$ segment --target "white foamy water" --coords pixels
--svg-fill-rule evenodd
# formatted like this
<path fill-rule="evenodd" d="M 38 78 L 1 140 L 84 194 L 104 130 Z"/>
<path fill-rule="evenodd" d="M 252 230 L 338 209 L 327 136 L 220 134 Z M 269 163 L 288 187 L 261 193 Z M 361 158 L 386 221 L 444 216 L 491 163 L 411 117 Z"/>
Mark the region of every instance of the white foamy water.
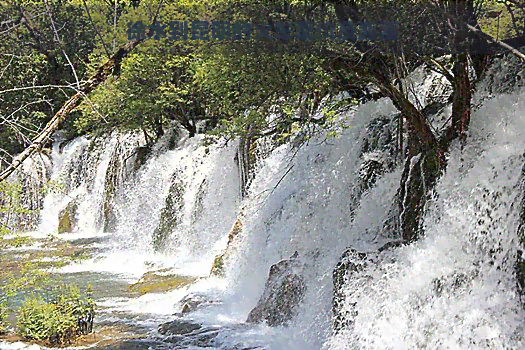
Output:
<path fill-rule="evenodd" d="M 325 349 L 520 349 L 524 348 L 523 329 L 525 325 L 523 308 L 517 296 L 514 266 L 516 257 L 519 192 L 516 187 L 524 161 L 525 139 L 525 99 L 522 91 L 516 94 L 500 96 L 484 102 L 484 106 L 474 113 L 467 146 L 462 149 L 459 144 L 452 149 L 447 170 L 436 189 L 436 197 L 430 206 L 425 219 L 426 236 L 418 242 L 394 252 L 394 262 L 386 261 L 366 273 L 377 276 L 362 288 L 348 288 L 349 302 L 357 303 L 357 316 L 354 329 L 342 333 L 327 342 Z M 465 282 L 450 286 L 455 274 L 463 274 Z M 440 294 L 435 291 L 436 278 L 444 280 L 444 289 Z"/>
<path fill-rule="evenodd" d="M 74 181 L 70 174 L 67 193 L 52 194 L 47 197 L 40 234 L 56 230 L 58 214 L 71 198 L 81 197 L 78 229 L 68 237 L 71 241 L 92 237 L 99 239 L 94 258 L 62 268 L 59 272 L 65 275 L 100 273 L 110 282 L 132 284 L 148 271 L 170 268 L 172 273 L 203 277 L 193 284 L 167 293 L 153 293 L 138 297 L 118 296 L 103 297 L 97 302 L 105 308 L 99 318 L 117 323 L 131 322 L 149 329 L 149 336 L 158 340 L 157 325 L 174 317 L 175 304 L 189 293 L 200 293 L 218 302 L 185 317 L 216 331 L 214 341 L 206 345 L 214 349 L 328 350 L 459 349 L 524 349 L 525 312 L 517 296 L 514 266 L 518 244 L 517 235 L 519 192 L 516 186 L 524 163 L 525 139 L 525 90 L 505 95 L 483 95 L 483 104 L 473 112 L 471 127 L 465 145 L 455 144 L 451 150 L 446 171 L 440 180 L 425 213 L 425 236 L 416 243 L 390 251 L 366 268 L 361 277 L 345 285 L 346 310 L 357 310 L 354 326 L 334 335 L 331 328 L 332 270 L 348 246 L 369 253 L 398 237 L 398 233 L 381 231 L 400 183 L 401 170 L 399 166 L 378 179 L 374 187 L 357 197 L 356 186 L 366 125 L 378 117 L 392 118 L 397 111 L 387 99 L 366 103 L 344 116 L 349 127 L 334 138 L 320 131 L 297 149 L 288 144 L 280 146 L 259 162 L 247 199 L 241 203 L 234 142 L 219 141 L 205 147 L 203 137 L 180 139 L 177 149 L 167 150 L 161 143 L 137 172 L 132 175 L 126 162 L 113 204 L 118 220 L 114 233 L 101 233 L 99 219 L 102 208 L 106 173 L 114 150 L 122 139 L 117 134 L 107 138 L 88 165 L 78 164 L 89 145 L 88 139 L 74 140 L 60 153 L 55 149 L 53 178 L 76 169 L 86 175 Z M 261 296 L 271 265 L 296 253 L 304 266 L 307 290 L 298 315 L 289 326 L 272 328 L 265 325 L 245 325 L 244 321 Z M 178 214 L 179 226 L 169 235 L 161 252 L 155 251 L 151 241 L 175 174 L 183 189 L 184 209 Z M 213 259 L 226 245 L 228 232 L 242 208 L 243 230 L 225 278 L 207 278 Z M 142 143 L 127 141 L 130 149 Z M 191 344 L 184 349 L 201 349 Z"/>

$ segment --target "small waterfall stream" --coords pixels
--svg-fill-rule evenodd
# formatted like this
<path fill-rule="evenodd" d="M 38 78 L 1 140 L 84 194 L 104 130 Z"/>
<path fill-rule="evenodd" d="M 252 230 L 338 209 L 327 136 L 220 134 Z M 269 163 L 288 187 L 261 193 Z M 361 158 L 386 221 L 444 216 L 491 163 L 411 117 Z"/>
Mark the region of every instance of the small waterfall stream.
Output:
<path fill-rule="evenodd" d="M 392 206 L 401 177 L 402 166 L 391 159 L 391 151 L 396 144 L 394 129 L 398 112 L 386 98 L 346 110 L 340 117 L 349 126 L 338 130 L 336 138 L 328 131 L 276 147 L 259 158 L 246 198 L 241 198 L 238 166 L 235 160 L 238 143 L 199 136 L 190 139 L 174 132 L 149 149 L 140 135 L 116 133 L 97 139 L 79 138 L 62 147 L 57 144 L 52 152 L 52 182 L 63 184 L 46 196 L 38 235 L 57 232 L 59 216 L 72 200 L 78 202 L 73 230 L 60 236 L 91 251 L 91 258 L 54 271 L 65 281 L 93 285 L 100 310 L 96 320 L 101 324 L 126 325 L 143 338 L 128 340 L 118 349 L 269 349 L 273 350 L 406 349 L 524 349 L 525 313 L 517 294 L 514 267 L 516 258 L 519 191 L 517 186 L 525 159 L 525 90 L 492 91 L 490 85 L 478 93 L 467 143 L 453 145 L 445 172 L 425 213 L 425 237 L 416 243 L 378 254 L 377 249 L 400 236 L 385 223 L 396 215 Z M 293 255 L 305 280 L 305 293 L 296 315 L 287 326 L 271 327 L 244 323 L 264 291 L 270 266 Z M 343 309 L 354 317 L 351 325 L 334 334 L 332 328 L 333 270 L 348 246 L 369 254 L 370 261 L 355 279 L 345 281 Z M 127 289 L 149 271 L 196 277 L 195 283 L 167 292 L 131 295 Z M 183 336 L 162 336 L 156 326 L 176 317 L 200 325 L 201 331 Z M 224 276 L 209 276 L 214 260 L 228 245 L 228 233 L 238 218 L 243 223 L 224 268 Z M 174 316 L 187 294 L 199 295 L 210 302 L 192 313 Z M 26 345 L 0 343 L 0 348 L 21 349 Z"/>

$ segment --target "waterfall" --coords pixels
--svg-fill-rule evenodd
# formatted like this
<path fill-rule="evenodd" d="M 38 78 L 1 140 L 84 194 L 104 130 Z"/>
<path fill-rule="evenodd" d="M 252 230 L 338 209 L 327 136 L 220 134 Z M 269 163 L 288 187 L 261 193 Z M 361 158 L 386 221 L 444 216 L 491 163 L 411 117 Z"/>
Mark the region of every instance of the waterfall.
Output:
<path fill-rule="evenodd" d="M 393 156 L 403 143 L 398 138 L 399 113 L 388 99 L 372 101 L 341 111 L 335 127 L 308 135 L 295 135 L 292 141 L 277 146 L 269 139 L 261 139 L 253 144 L 201 135 L 190 138 L 182 131 L 173 130 L 154 145 L 147 145 L 141 134 L 117 132 L 99 138 L 81 137 L 65 145 L 56 144 L 51 155 L 53 189 L 44 198 L 40 234 L 57 233 L 62 215 L 70 209 L 72 216 L 70 232 L 59 235 L 67 241 L 89 236 L 99 238 L 96 254 L 89 259 L 60 268 L 62 274 L 98 273 L 111 282 L 132 284 L 150 271 L 164 271 L 197 278 L 195 283 L 173 291 L 135 297 L 102 297 L 104 321 L 117 319 L 127 312 L 125 324 L 134 322 L 147 329 L 148 338 L 171 347 L 177 339 L 179 348 L 302 350 L 379 349 L 524 349 L 525 314 L 517 292 L 515 272 L 520 195 L 518 185 L 525 158 L 525 92 L 515 80 L 523 70 L 509 59 L 497 61 L 475 96 L 472 121 L 466 141 L 452 144 L 447 167 L 424 211 L 424 237 L 412 244 L 378 251 L 382 247 L 401 238 L 395 227 L 400 215 L 394 202 L 404 166 Z M 283 325 L 252 324 L 245 322 L 266 291 L 271 267 L 291 261 L 304 286 L 293 318 Z M 410 92 L 424 108 L 450 92 L 448 84 L 420 69 L 411 77 L 418 82 Z M 200 325 L 204 332 L 177 337 L 162 337 L 157 330 L 158 324 L 175 318 Z M 363 266 L 351 276 L 343 278 L 334 291 L 334 267 L 344 259 Z M 207 303 L 188 314 L 173 316 L 187 295 L 196 295 Z M 334 333 L 332 307 L 335 293 L 347 321 Z M 431 116 L 437 127 L 441 127 L 450 110 L 442 106 Z M 223 275 L 209 276 L 215 257 L 223 257 Z M 341 256 L 351 248 L 358 253 Z M 240 158 L 250 158 L 247 168 Z"/>
<path fill-rule="evenodd" d="M 205 139 L 202 135 L 191 138 L 173 131 L 153 147 L 147 147 L 143 138 L 139 134 L 115 132 L 108 136 L 92 139 L 81 137 L 61 148 L 57 143 L 53 153 L 53 181 L 63 185 L 46 196 L 40 232 L 45 233 L 56 233 L 59 228 L 59 218 L 70 202 L 76 202 L 74 215 L 75 226 L 72 231 L 61 236 L 70 239 L 95 235 L 109 237 L 109 251 L 93 260 L 64 268 L 63 272 L 76 272 L 88 270 L 121 274 L 135 278 L 139 277 L 152 266 L 161 267 L 179 267 L 181 273 L 196 275 L 208 275 L 214 257 L 225 245 L 226 234 L 237 216 L 239 200 L 237 171 L 234 159 L 238 143 Z M 166 204 L 170 187 L 174 183 L 180 183 L 180 204 L 181 210 L 168 218 L 177 223 L 164 232 L 162 247 L 154 247 L 154 237 L 160 229 L 161 213 L 168 210 Z M 175 139 L 175 147 L 170 148 Z"/>
<path fill-rule="evenodd" d="M 35 229 L 38 225 L 41 212 L 44 206 L 44 202 L 45 192 L 49 190 L 49 181 L 52 165 L 47 151 L 37 153 L 25 161 L 20 168 L 15 171 L 8 179 L 2 191 L 10 192 L 14 195 L 5 197 L 0 193 L 0 206 L 4 206 L 14 208 L 15 212 L 12 210 L 0 213 L 0 224 L 12 231 L 30 231 Z"/>
<path fill-rule="evenodd" d="M 425 236 L 421 241 L 393 252 L 365 270 L 356 281 L 348 281 L 346 308 L 356 307 L 357 313 L 354 326 L 333 337 L 326 345 L 328 349 L 523 349 L 523 309 L 517 294 L 514 268 L 516 257 L 519 192 L 516 188 L 524 161 L 525 137 L 525 102 L 523 91 L 508 95 L 502 95 L 485 101 L 483 107 L 474 113 L 469 139 L 463 149 L 459 144 L 452 150 L 447 171 L 437 187 L 436 196 L 428 209 L 425 219 Z"/>
<path fill-rule="evenodd" d="M 400 170 L 395 171 L 378 180 L 373 191 L 362 196 L 361 207 L 366 206 L 368 214 L 358 213 L 359 223 L 351 214 L 359 205 L 354 184 L 359 180 L 359 170 L 364 160 L 365 140 L 372 145 L 366 126 L 379 117 L 391 120 L 396 116 L 396 110 L 388 100 L 381 100 L 363 105 L 346 116 L 349 128 L 343 130 L 337 137 L 329 138 L 325 132 L 309 140 L 297 149 L 288 144 L 279 147 L 262 163 L 250 189 L 243 240 L 239 255 L 233 264 L 230 279 L 232 291 L 231 302 L 235 303 L 239 317 L 248 313 L 255 305 L 264 288 L 269 266 L 298 252 L 299 258 L 306 266 L 303 272 L 307 277 L 307 292 L 297 321 L 277 338 L 272 349 L 320 349 L 330 332 L 332 285 L 332 271 L 335 263 L 346 246 L 355 245 L 365 248 L 377 246 L 396 234 L 392 232 L 382 233 L 379 227 L 387 217 L 400 177 Z"/>

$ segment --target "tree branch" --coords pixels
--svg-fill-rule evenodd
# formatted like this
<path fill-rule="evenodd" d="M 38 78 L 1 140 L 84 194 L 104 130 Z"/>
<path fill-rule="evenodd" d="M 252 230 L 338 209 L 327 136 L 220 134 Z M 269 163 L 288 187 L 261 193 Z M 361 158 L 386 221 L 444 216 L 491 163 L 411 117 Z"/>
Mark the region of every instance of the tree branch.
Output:
<path fill-rule="evenodd" d="M 451 22 L 458 26 L 462 27 L 468 31 L 469 31 L 480 37 L 488 42 L 499 46 L 509 51 L 517 57 L 523 61 L 525 61 L 525 55 L 518 50 L 504 42 L 496 39 L 477 28 L 456 18 L 445 11 L 440 7 L 434 4 L 442 14 L 444 16 Z"/>
<path fill-rule="evenodd" d="M 130 40 L 129 42 L 119 48 L 115 54 L 102 65 L 98 68 L 96 72 L 86 83 L 83 88 L 70 98 L 60 109 L 48 123 L 46 126 L 27 148 L 21 153 L 13 159 L 12 163 L 0 174 L 0 182 L 5 180 L 29 157 L 43 147 L 43 146 L 50 138 L 53 133 L 72 111 L 80 105 L 88 94 L 94 90 L 108 78 L 120 64 L 123 59 L 134 49 L 151 35 L 148 29 L 145 37 Z M 155 15 L 152 21 L 153 25 L 157 22 L 158 15 L 162 6 L 163 0 L 159 0 L 159 4 Z"/>

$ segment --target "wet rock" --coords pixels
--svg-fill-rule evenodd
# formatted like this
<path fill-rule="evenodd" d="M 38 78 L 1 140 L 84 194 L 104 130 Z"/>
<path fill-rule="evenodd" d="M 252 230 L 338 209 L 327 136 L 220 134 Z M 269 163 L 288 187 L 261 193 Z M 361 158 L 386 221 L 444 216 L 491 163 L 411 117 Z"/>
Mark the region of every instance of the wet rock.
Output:
<path fill-rule="evenodd" d="M 134 173 L 138 171 L 146 162 L 151 154 L 152 148 L 151 146 L 140 146 L 142 147 L 137 147 L 135 151 L 135 156 L 133 162 L 132 172 Z"/>
<path fill-rule="evenodd" d="M 334 333 L 338 333 L 340 330 L 349 328 L 354 322 L 357 312 L 355 309 L 355 302 L 349 310 L 344 308 L 347 295 L 345 292 L 345 287 L 349 280 L 355 277 L 367 267 L 367 253 L 359 252 L 354 249 L 350 248 L 345 251 L 334 269 L 333 274 L 334 293 L 332 299 L 333 327 Z"/>
<path fill-rule="evenodd" d="M 521 198 L 520 206 L 519 223 L 517 231 L 518 235 L 519 242 L 522 247 L 525 246 L 525 165 L 524 165 L 521 172 L 520 179 L 518 184 L 518 188 Z M 519 249 L 517 252 L 515 268 L 515 272 L 516 276 L 518 292 L 523 302 L 525 302 L 525 258 L 523 250 Z"/>
<path fill-rule="evenodd" d="M 195 202 L 191 217 L 192 224 L 194 224 L 201 218 L 204 211 L 204 199 L 206 195 L 207 189 L 207 184 L 206 179 L 204 179 L 201 184 L 200 184 L 196 195 Z"/>
<path fill-rule="evenodd" d="M 378 263 L 381 254 L 385 254 L 389 251 L 403 245 L 403 241 L 395 241 L 387 243 L 374 252 L 360 252 L 352 248 L 348 248 L 342 255 L 333 272 L 333 282 L 334 288 L 332 301 L 333 323 L 333 330 L 335 334 L 339 333 L 342 329 L 348 329 L 352 327 L 358 314 L 356 307 L 356 301 L 352 301 L 353 293 L 353 285 L 358 285 L 364 283 L 371 278 L 366 272 L 368 268 Z"/>
<path fill-rule="evenodd" d="M 424 235 L 423 220 L 424 208 L 431 195 L 431 189 L 433 189 L 443 170 L 440 165 L 440 153 L 435 149 L 422 151 L 422 152 L 406 160 L 401 182 L 396 200 L 400 207 L 400 228 L 404 241 L 408 243 L 414 242 Z"/>
<path fill-rule="evenodd" d="M 385 173 L 392 169 L 392 165 L 391 156 L 381 151 L 373 151 L 375 152 L 370 152 L 363 155 L 363 160 L 360 166 L 359 166 L 356 189 L 358 190 L 359 198 L 365 192 L 375 185 L 376 181 Z"/>
<path fill-rule="evenodd" d="M 411 87 L 407 93 L 410 101 L 423 108 L 435 102 L 446 101 L 452 93 L 452 85 L 445 76 L 434 71 L 428 66 L 428 65 L 424 64 L 418 67 L 411 72 L 406 79 Z M 447 68 L 451 63 L 450 58 L 446 56 L 443 56 L 436 59 L 440 63 Z"/>
<path fill-rule="evenodd" d="M 179 320 L 168 323 L 159 327 L 159 332 L 167 337 L 163 340 L 169 343 L 176 344 L 178 348 L 185 349 L 198 347 L 199 348 L 218 348 L 220 345 L 216 339 L 220 331 L 220 328 L 201 325 L 186 321 Z"/>
<path fill-rule="evenodd" d="M 524 69 L 525 65 L 523 61 L 511 54 L 500 57 L 494 57 L 493 61 L 485 75 L 481 87 L 487 90 L 488 96 L 496 94 L 505 94 L 514 92 L 525 85 L 525 71 Z"/>
<path fill-rule="evenodd" d="M 379 253 L 387 251 L 393 249 L 398 248 L 406 244 L 405 243 L 405 242 L 401 240 L 397 241 L 392 241 L 385 244 L 378 249 L 378 251 Z"/>
<path fill-rule="evenodd" d="M 523 255 L 523 251 L 522 250 L 518 250 L 517 255 L 517 259 L 515 268 L 516 274 L 516 278 L 518 294 L 519 294 L 523 303 L 525 300 L 525 259 Z"/>
<path fill-rule="evenodd" d="M 183 315 L 191 313 L 210 305 L 216 305 L 220 303 L 220 301 L 215 299 L 208 295 L 200 293 L 192 293 L 187 295 L 178 302 L 175 306 L 176 312 Z"/>
<path fill-rule="evenodd" d="M 137 283 L 131 285 L 129 288 L 132 293 L 136 293 L 142 295 L 149 293 L 156 293 L 169 291 L 186 286 L 194 282 L 199 278 L 192 276 L 186 276 L 170 273 L 171 269 L 164 269 L 145 273 Z"/>
<path fill-rule="evenodd" d="M 376 118 L 367 124 L 363 133 L 360 152 L 359 156 L 360 160 L 357 171 L 355 184 L 352 188 L 352 192 L 349 199 L 351 217 L 353 217 L 363 195 L 374 186 L 379 178 L 386 173 L 393 171 L 395 167 L 398 152 L 400 135 L 397 131 L 400 115 L 394 115 L 392 116 L 383 116 Z"/>
<path fill-rule="evenodd" d="M 255 308 L 249 314 L 246 323 L 259 323 L 266 321 L 269 326 L 278 326 L 283 325 L 293 319 L 297 312 L 297 308 L 302 301 L 306 291 L 306 284 L 302 272 L 304 268 L 303 264 L 297 259 L 298 254 L 297 252 L 289 259 L 283 260 L 271 266 L 268 279 L 263 293 Z"/>
<path fill-rule="evenodd" d="M 439 297 L 443 295 L 444 292 L 451 293 L 456 293 L 460 290 L 465 288 L 469 286 L 471 281 L 477 276 L 477 272 L 474 271 L 469 273 L 460 272 L 456 272 L 449 275 L 438 278 L 432 279 L 432 289 L 435 295 Z"/>
<path fill-rule="evenodd" d="M 392 159 L 396 152 L 398 143 L 399 143 L 397 129 L 400 115 L 396 115 L 391 117 L 383 116 L 376 118 L 369 123 L 368 123 L 362 136 L 363 140 L 361 144 L 360 157 L 362 157 L 367 153 L 379 151 L 385 152 L 388 158 Z"/>
<path fill-rule="evenodd" d="M 135 340 L 126 340 L 113 344 L 97 346 L 92 349 L 99 350 L 148 350 L 153 349 L 160 350 L 169 349 L 169 347 L 161 342 L 157 342 L 149 340 L 145 340 L 139 339 Z"/>
<path fill-rule="evenodd" d="M 197 324 L 186 321 L 180 320 L 173 320 L 175 321 L 168 322 L 163 324 L 158 327 L 158 332 L 163 335 L 167 335 L 171 336 L 178 335 L 185 335 L 201 329 L 203 327 L 199 324 Z"/>
<path fill-rule="evenodd" d="M 181 178 L 181 173 L 178 171 L 173 174 L 171 184 L 168 195 L 166 199 L 165 205 L 161 212 L 159 224 L 153 234 L 153 244 L 156 251 L 160 251 L 165 247 L 165 243 L 167 239 L 178 225 L 181 223 L 181 217 L 184 207 L 184 184 Z"/>
<path fill-rule="evenodd" d="M 234 249 L 234 242 L 237 236 L 242 232 L 243 226 L 241 219 L 239 216 L 234 224 L 231 229 L 228 235 L 228 243 L 226 249 L 220 254 L 215 258 L 209 275 L 216 276 L 224 276 L 225 272 L 225 263 L 228 258 L 232 253 Z"/>
<path fill-rule="evenodd" d="M 77 225 L 77 221 L 78 201 L 75 199 L 68 203 L 68 204 L 64 209 L 60 211 L 59 216 L 58 233 L 60 234 L 65 233 L 69 233 L 73 232 Z"/>
<path fill-rule="evenodd" d="M 104 195 L 102 212 L 100 220 L 104 232 L 113 232 L 117 226 L 117 218 L 115 213 L 113 201 L 120 183 L 122 166 L 121 161 L 121 156 L 122 150 L 118 145 L 112 155 L 107 169 L 104 188 Z"/>

